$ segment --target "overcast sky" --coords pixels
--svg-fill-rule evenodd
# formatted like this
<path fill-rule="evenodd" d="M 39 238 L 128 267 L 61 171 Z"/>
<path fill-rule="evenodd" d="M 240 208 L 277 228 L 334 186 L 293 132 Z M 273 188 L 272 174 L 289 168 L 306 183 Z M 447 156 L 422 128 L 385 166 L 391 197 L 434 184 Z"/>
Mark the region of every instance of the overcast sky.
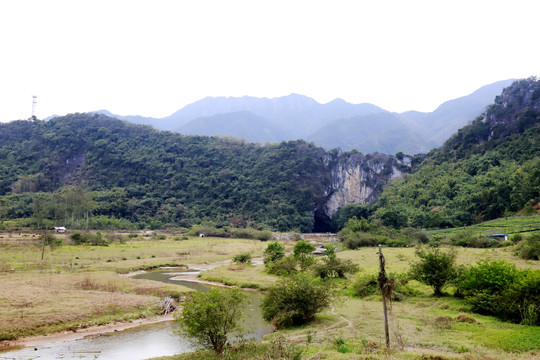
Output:
<path fill-rule="evenodd" d="M 153 1 L 1 0 L 0 8 L 0 121 L 29 118 L 31 114 L 33 94 L 38 96 L 36 114 L 40 119 L 50 115 L 106 109 L 121 115 L 135 114 L 157 117 L 167 116 L 186 105 L 207 96 L 239 96 L 276 97 L 296 93 L 307 95 L 322 103 L 341 98 L 352 103 L 369 102 L 391 111 L 419 110 L 432 111 L 443 101 L 466 95 L 484 85 L 500 80 L 540 75 L 540 0 L 445 1 L 379 0 L 361 1 L 229 0 Z"/>

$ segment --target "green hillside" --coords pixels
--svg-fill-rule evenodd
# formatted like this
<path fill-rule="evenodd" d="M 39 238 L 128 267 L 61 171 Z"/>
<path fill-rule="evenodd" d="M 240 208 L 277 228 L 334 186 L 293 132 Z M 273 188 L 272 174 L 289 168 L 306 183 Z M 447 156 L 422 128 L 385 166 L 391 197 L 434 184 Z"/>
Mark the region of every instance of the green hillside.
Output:
<path fill-rule="evenodd" d="M 515 83 L 504 91 L 488 109 L 484 115 L 475 120 L 472 124 L 461 129 L 440 148 L 429 153 L 415 173 L 386 187 L 378 202 L 376 216 L 393 220 L 387 223 L 393 226 L 409 226 L 430 228 L 463 226 L 496 218 L 522 211 L 529 213 L 536 212 L 533 208 L 540 200 L 540 82 L 535 79 L 527 79 Z M 391 214 L 398 214 L 402 217 L 392 217 Z"/>
<path fill-rule="evenodd" d="M 160 226 L 171 223 L 184 226 L 211 220 L 222 225 L 265 227 L 273 229 L 311 231 L 315 222 L 311 211 L 321 205 L 325 186 L 329 181 L 329 172 L 325 163 L 328 155 L 325 151 L 302 141 L 288 142 L 263 147 L 240 140 L 190 136 L 158 131 L 146 126 L 134 125 L 98 114 L 75 114 L 46 121 L 18 121 L 0 125 L 0 193 L 3 197 L 3 211 L 6 218 L 28 217 L 32 215 L 32 200 L 40 192 L 51 206 L 67 200 L 73 189 L 65 186 L 75 186 L 91 192 L 93 214 L 126 219 L 132 222 Z M 61 214 L 48 214 L 50 218 L 67 218 Z"/>

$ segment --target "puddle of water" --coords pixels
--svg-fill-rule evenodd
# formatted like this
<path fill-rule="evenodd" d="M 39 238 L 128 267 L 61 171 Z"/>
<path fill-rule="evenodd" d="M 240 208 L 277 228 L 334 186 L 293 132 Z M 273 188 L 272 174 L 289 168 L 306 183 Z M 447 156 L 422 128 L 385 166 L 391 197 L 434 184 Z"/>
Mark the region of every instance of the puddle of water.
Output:
<path fill-rule="evenodd" d="M 0 352 L 0 360 L 15 359 L 19 360 L 40 359 L 69 359 L 120 360 L 124 359 L 137 360 L 147 359 L 152 357 L 165 356 L 195 351 L 199 346 L 188 338 L 175 334 L 176 323 L 168 321 L 159 323 L 140 326 L 122 331 L 108 333 L 77 340 L 49 344 L 36 350 L 29 348 Z M 245 315 L 242 324 L 248 332 L 247 337 L 258 339 L 272 331 L 272 327 L 265 323 L 261 316 L 260 305 L 262 297 L 259 293 L 245 291 L 249 303 L 244 310 Z M 206 292 L 211 288 L 209 285 L 185 281 L 169 280 L 173 277 L 183 275 L 187 271 L 175 272 L 168 269 L 164 271 L 156 271 L 138 275 L 134 278 L 141 278 L 181 285 L 200 291 Z"/>

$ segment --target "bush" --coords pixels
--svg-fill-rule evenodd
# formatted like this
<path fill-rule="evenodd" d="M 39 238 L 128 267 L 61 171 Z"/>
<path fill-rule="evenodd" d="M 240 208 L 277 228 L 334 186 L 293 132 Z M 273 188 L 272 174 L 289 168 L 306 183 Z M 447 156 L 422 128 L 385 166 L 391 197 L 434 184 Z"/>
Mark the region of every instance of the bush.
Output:
<path fill-rule="evenodd" d="M 42 234 L 41 236 L 40 234 L 40 239 L 43 244 L 44 241 L 45 245 L 49 245 L 51 248 L 55 248 L 61 246 L 62 244 L 62 240 L 58 238 L 57 238 L 51 234 Z"/>
<path fill-rule="evenodd" d="M 79 233 L 73 233 L 70 237 L 74 245 L 79 245 L 83 242 L 83 238 L 81 234 Z"/>
<path fill-rule="evenodd" d="M 236 263 L 249 263 L 251 260 L 251 254 L 249 253 L 243 253 L 241 254 L 235 255 L 233 258 L 233 262 Z"/>
<path fill-rule="evenodd" d="M 451 243 L 456 246 L 468 247 L 475 248 L 487 248 L 500 247 L 501 243 L 499 240 L 495 239 L 488 238 L 484 236 L 475 235 L 473 231 L 469 230 L 458 232 L 451 237 Z"/>
<path fill-rule="evenodd" d="M 529 260 L 540 260 L 540 234 L 535 234 L 530 236 L 521 244 L 518 249 L 518 253 L 521 258 Z"/>
<path fill-rule="evenodd" d="M 371 295 L 373 295 L 377 293 L 379 289 L 378 282 L 378 275 L 374 274 L 365 274 L 358 277 L 354 283 L 352 284 L 352 288 L 354 295 L 361 297 L 365 297 Z"/>
<path fill-rule="evenodd" d="M 409 276 L 406 274 L 395 274 L 391 273 L 388 277 L 388 283 L 391 288 L 391 300 L 396 301 L 401 301 L 410 296 L 420 293 L 409 285 Z M 366 274 L 357 278 L 357 279 L 352 286 L 353 294 L 356 296 L 363 297 L 376 294 L 381 294 L 378 283 L 378 274 Z"/>
<path fill-rule="evenodd" d="M 515 265 L 502 260 L 501 261 L 483 260 L 478 262 L 476 266 L 472 266 L 464 269 L 460 272 L 457 284 L 457 293 L 463 296 L 470 296 L 479 293 L 483 293 L 491 295 L 500 292 L 506 288 L 512 283 L 518 279 L 519 273 Z"/>
<path fill-rule="evenodd" d="M 108 246 L 108 242 L 103 238 L 101 232 L 97 232 L 96 234 L 86 233 L 83 234 L 79 233 L 75 233 L 70 236 L 71 239 L 74 245 L 79 245 L 86 244 L 94 246 Z"/>
<path fill-rule="evenodd" d="M 379 245 L 377 244 L 382 244 L 386 243 L 386 239 L 382 239 L 378 236 L 369 233 L 359 232 L 353 232 L 355 233 L 342 234 L 341 238 L 343 241 L 345 246 L 350 249 L 353 250 L 359 247 L 373 247 Z"/>
<path fill-rule="evenodd" d="M 253 239 L 255 236 L 256 231 L 252 229 L 248 228 L 241 228 L 239 229 L 235 229 L 233 233 L 233 237 L 237 238 L 248 239 Z"/>
<path fill-rule="evenodd" d="M 186 297 L 182 311 L 175 319 L 180 325 L 181 330 L 196 340 L 204 346 L 212 347 L 217 354 L 222 354 L 225 347 L 228 341 L 228 336 L 232 334 L 241 335 L 243 331 L 239 324 L 239 320 L 242 315 L 242 307 L 246 300 L 245 296 L 238 290 L 223 290 L 212 288 L 207 293 L 199 292 L 189 293 Z"/>
<path fill-rule="evenodd" d="M 411 277 L 433 288 L 435 296 L 442 296 L 442 290 L 447 283 L 455 279 L 457 272 L 455 265 L 456 255 L 455 251 L 451 250 L 447 252 L 443 252 L 438 248 L 433 248 L 426 250 L 422 248 L 417 248 L 416 254 L 420 259 L 420 261 L 412 265 L 411 272 Z"/>
<path fill-rule="evenodd" d="M 267 241 L 272 239 L 273 237 L 272 231 L 264 230 L 262 231 L 258 231 L 255 236 L 256 239 L 263 241 Z"/>
<path fill-rule="evenodd" d="M 267 272 L 270 274 L 281 276 L 287 276 L 292 274 L 297 271 L 296 265 L 297 267 L 297 259 L 292 256 L 288 256 L 278 260 L 269 262 L 266 264 Z"/>
<path fill-rule="evenodd" d="M 345 278 L 347 274 L 353 274 L 358 272 L 359 268 L 357 264 L 355 264 L 350 260 L 346 260 L 340 259 L 333 257 L 326 257 L 321 259 L 322 263 L 319 263 L 314 266 L 314 271 L 316 275 L 321 278 Z"/>
<path fill-rule="evenodd" d="M 332 296 L 329 287 L 325 284 L 320 283 L 306 275 L 297 275 L 292 278 L 284 280 L 270 288 L 269 292 L 263 300 L 262 304 L 263 318 L 267 321 L 273 323 L 278 328 L 284 325 L 300 325 L 312 321 L 317 313 L 330 306 Z"/>
<path fill-rule="evenodd" d="M 478 313 L 497 316 L 501 319 L 518 323 L 540 325 L 540 279 L 540 271 L 534 270 L 520 271 L 514 265 L 504 261 L 491 261 L 485 260 L 479 262 L 476 266 L 472 266 L 463 270 L 458 280 L 457 285 L 459 294 L 465 297 L 472 306 L 472 310 Z"/>
<path fill-rule="evenodd" d="M 264 252 L 264 262 L 267 266 L 269 262 L 274 262 L 281 259 L 285 256 L 284 247 L 283 245 L 278 242 L 273 242 L 269 244 L 268 245 Z"/>

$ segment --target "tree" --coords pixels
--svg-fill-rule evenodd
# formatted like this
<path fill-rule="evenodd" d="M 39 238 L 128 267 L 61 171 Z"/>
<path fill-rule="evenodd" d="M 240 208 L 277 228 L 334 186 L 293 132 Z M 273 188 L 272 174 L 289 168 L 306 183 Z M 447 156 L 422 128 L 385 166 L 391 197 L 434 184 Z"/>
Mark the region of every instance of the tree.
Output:
<path fill-rule="evenodd" d="M 315 249 L 314 246 L 300 239 L 295 245 L 293 251 L 294 256 L 298 261 L 302 270 L 304 270 L 314 263 L 314 258 L 312 253 Z"/>
<path fill-rule="evenodd" d="M 228 334 L 242 335 L 243 330 L 239 324 L 239 320 L 242 315 L 242 309 L 246 299 L 245 295 L 238 290 L 222 290 L 213 288 L 205 293 L 197 292 L 187 295 L 182 312 L 174 319 L 180 324 L 180 328 L 191 337 L 195 339 L 204 346 L 211 347 L 217 354 L 221 355 L 228 341 Z"/>
<path fill-rule="evenodd" d="M 456 253 L 453 249 L 446 252 L 441 251 L 439 248 L 428 250 L 418 247 L 415 254 L 420 258 L 420 261 L 412 265 L 411 272 L 412 278 L 432 287 L 434 291 L 435 296 L 442 296 L 442 290 L 446 284 L 446 283 L 455 279 L 457 272 L 455 264 L 456 257 Z"/>
<path fill-rule="evenodd" d="M 269 244 L 268 245 L 264 252 L 264 262 L 267 266 L 270 262 L 274 262 L 281 259 L 285 256 L 284 247 L 283 245 L 278 242 L 273 242 Z"/>
<path fill-rule="evenodd" d="M 317 313 L 330 306 L 332 295 L 328 286 L 304 274 L 300 274 L 288 279 L 282 281 L 270 288 L 269 292 L 263 300 L 262 305 L 263 317 L 266 321 L 271 322 L 278 328 L 284 325 L 299 325 L 312 321 Z"/>

